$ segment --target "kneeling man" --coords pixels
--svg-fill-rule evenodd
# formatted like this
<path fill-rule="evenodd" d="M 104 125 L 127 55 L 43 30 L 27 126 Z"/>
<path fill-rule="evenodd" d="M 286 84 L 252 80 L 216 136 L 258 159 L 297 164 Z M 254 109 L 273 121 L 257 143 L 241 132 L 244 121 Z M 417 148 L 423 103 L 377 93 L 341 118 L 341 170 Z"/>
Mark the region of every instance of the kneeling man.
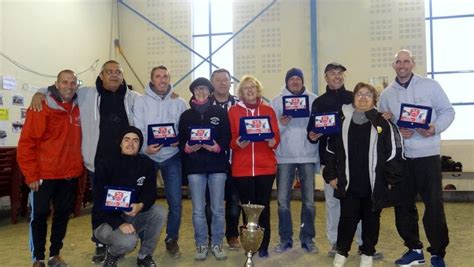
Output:
<path fill-rule="evenodd" d="M 95 176 L 97 181 L 94 185 L 94 206 L 92 212 L 93 233 L 96 239 L 107 245 L 107 256 L 103 266 L 108 267 L 117 266 L 117 261 L 123 256 L 134 249 L 139 238 L 141 241 L 141 246 L 138 253 L 137 266 L 143 267 L 156 266 L 152 256 L 157 244 L 158 239 L 166 219 L 167 213 L 163 207 L 154 204 L 156 199 L 156 178 L 152 161 L 145 156 L 137 154 L 143 143 L 143 136 L 140 130 L 132 126 L 128 126 L 120 137 L 121 142 L 117 149 L 117 156 L 108 160 L 96 165 Z"/>

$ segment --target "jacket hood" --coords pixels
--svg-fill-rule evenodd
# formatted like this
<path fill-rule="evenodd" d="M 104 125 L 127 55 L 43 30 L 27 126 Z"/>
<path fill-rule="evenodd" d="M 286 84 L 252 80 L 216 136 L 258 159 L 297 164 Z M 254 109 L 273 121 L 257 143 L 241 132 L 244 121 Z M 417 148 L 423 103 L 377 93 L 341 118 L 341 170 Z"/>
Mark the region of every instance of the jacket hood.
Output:
<path fill-rule="evenodd" d="M 157 99 L 162 99 L 161 96 L 156 93 L 151 87 L 150 83 L 148 83 L 145 88 L 145 94 L 151 97 L 156 100 Z M 174 88 L 172 84 L 169 84 L 168 92 L 165 96 L 164 99 L 166 99 L 170 98 L 171 95 L 174 90 Z"/>
<path fill-rule="evenodd" d="M 62 102 L 62 99 L 58 90 L 55 85 L 52 85 L 47 88 L 47 92 L 45 100 L 46 104 L 52 109 L 57 110 L 66 111 L 63 107 L 58 104 L 58 103 Z M 75 94 L 72 100 L 73 105 L 77 105 L 77 94 Z"/>
<path fill-rule="evenodd" d="M 101 95 L 105 92 L 109 92 L 103 87 L 103 82 L 99 75 L 96 79 L 96 87 L 99 94 Z M 125 95 L 125 94 L 127 90 L 127 84 L 125 80 L 125 78 L 122 83 L 119 87 L 119 89 L 115 92 L 117 93 Z"/>
<path fill-rule="evenodd" d="M 281 93 L 279 93 L 283 96 L 290 96 L 295 95 L 285 86 L 287 85 L 283 85 L 282 90 L 281 88 Z M 308 92 L 305 86 L 303 86 L 303 92 L 299 95 L 307 95 L 308 93 Z"/>

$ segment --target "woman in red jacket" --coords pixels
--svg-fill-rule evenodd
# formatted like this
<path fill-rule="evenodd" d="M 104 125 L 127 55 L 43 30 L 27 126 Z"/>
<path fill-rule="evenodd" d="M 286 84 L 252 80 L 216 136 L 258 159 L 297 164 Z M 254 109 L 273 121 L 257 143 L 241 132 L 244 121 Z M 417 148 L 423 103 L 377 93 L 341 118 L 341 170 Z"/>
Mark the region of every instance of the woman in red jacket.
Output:
<path fill-rule="evenodd" d="M 268 257 L 268 247 L 270 239 L 270 197 L 275 177 L 277 163 L 274 150 L 276 149 L 280 141 L 279 131 L 276 116 L 272 108 L 262 101 L 262 84 L 255 78 L 251 76 L 243 76 L 238 87 L 238 92 L 239 96 L 242 101 L 231 107 L 228 114 L 231 128 L 231 133 L 232 137 L 230 145 L 232 149 L 232 176 L 237 186 L 240 196 L 241 203 L 249 203 L 263 205 L 265 208 L 259 218 L 259 225 L 265 229 L 262 243 L 259 249 L 259 257 Z M 251 142 L 240 135 L 240 126 L 242 117 L 253 117 L 264 116 L 269 117 L 270 126 L 274 134 L 273 138 Z"/>

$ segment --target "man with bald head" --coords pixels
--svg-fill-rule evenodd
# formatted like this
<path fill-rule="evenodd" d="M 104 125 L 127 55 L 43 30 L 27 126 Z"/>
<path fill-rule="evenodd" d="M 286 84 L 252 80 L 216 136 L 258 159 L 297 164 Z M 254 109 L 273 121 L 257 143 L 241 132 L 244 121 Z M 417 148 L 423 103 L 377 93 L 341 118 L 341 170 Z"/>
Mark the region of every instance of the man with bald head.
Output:
<path fill-rule="evenodd" d="M 31 206 L 30 239 L 30 247 L 33 254 L 33 267 L 49 266 L 63 267 L 67 265 L 60 255 L 60 251 L 63 246 L 63 240 L 66 234 L 69 216 L 73 210 L 74 196 L 78 178 L 83 172 L 81 152 L 81 123 L 77 102 L 76 91 L 78 87 L 76 74 L 70 70 L 63 70 L 58 75 L 55 84 L 47 88 L 46 96 L 42 103 L 44 107 L 40 112 L 27 111 L 26 120 L 18 144 L 17 159 L 26 183 L 31 190 L 29 197 Z M 47 228 L 47 219 L 50 212 L 50 203 L 54 209 L 51 230 L 49 258 L 45 260 L 45 251 Z"/>
<path fill-rule="evenodd" d="M 389 112 L 393 114 L 392 119 L 395 123 L 400 117 L 400 109 L 402 104 L 412 104 L 432 107 L 431 121 L 428 129 L 417 128 L 413 129 L 400 127 L 400 132 L 404 138 L 405 156 L 407 160 L 406 165 L 406 175 L 401 187 L 406 201 L 403 205 L 395 207 L 396 223 L 397 229 L 409 251 L 394 262 L 400 266 L 407 266 L 423 264 L 425 262 L 419 235 L 418 214 L 415 203 L 416 195 L 419 194 L 425 206 L 423 221 L 426 235 L 431 247 L 427 249 L 431 254 L 431 266 L 445 266 L 444 260 L 445 250 L 449 242 L 448 231 L 444 210 L 442 196 L 440 149 L 441 138 L 440 134 L 447 129 L 454 120 L 455 112 L 447 96 L 439 84 L 434 80 L 422 77 L 414 72 L 415 62 L 412 53 L 407 50 L 401 50 L 395 56 L 392 66 L 396 73 L 396 78 L 381 94 L 379 105 L 379 112 Z"/>

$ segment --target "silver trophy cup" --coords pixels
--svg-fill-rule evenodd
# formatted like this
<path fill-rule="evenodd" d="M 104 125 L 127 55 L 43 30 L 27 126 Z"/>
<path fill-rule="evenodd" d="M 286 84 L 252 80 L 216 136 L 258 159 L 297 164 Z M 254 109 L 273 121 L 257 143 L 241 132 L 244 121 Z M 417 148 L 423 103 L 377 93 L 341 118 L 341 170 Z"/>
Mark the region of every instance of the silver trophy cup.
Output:
<path fill-rule="evenodd" d="M 254 265 L 252 258 L 253 253 L 257 252 L 261 244 L 263 238 L 264 230 L 262 227 L 258 226 L 259 217 L 265 206 L 253 204 L 243 204 L 242 207 L 247 219 L 247 225 L 240 227 L 240 238 L 241 244 L 246 254 L 247 258 L 244 267 L 253 267 Z"/>

